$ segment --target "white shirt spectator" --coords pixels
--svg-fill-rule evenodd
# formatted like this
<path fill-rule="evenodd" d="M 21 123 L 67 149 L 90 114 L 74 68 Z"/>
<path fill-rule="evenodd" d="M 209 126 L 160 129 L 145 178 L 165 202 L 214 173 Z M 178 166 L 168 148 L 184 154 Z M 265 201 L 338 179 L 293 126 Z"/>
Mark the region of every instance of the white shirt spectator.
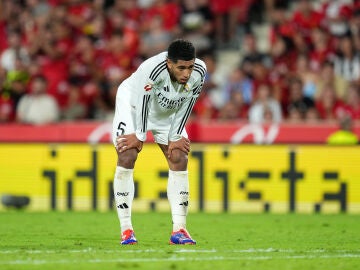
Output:
<path fill-rule="evenodd" d="M 9 47 L 2 52 L 0 56 L 0 63 L 3 68 L 7 71 L 11 71 L 16 69 L 16 61 L 19 60 L 25 65 L 29 64 L 30 60 L 27 49 L 26 48 L 21 46 L 21 39 L 19 34 L 14 32 L 9 34 L 9 38 L 8 39 L 9 43 Z"/>
<path fill-rule="evenodd" d="M 249 113 L 249 122 L 254 124 L 275 123 L 280 123 L 282 120 L 282 112 L 281 107 L 279 101 L 271 97 L 271 90 L 269 86 L 265 84 L 259 86 L 256 100 L 250 108 Z"/>
<path fill-rule="evenodd" d="M 17 109 L 17 120 L 22 123 L 34 124 L 38 125 L 50 123 L 55 122 L 60 118 L 60 111 L 56 99 L 52 96 L 46 93 L 46 89 L 47 85 L 46 79 L 42 77 L 38 77 L 34 79 L 31 85 L 31 93 L 24 95 L 20 100 Z"/>

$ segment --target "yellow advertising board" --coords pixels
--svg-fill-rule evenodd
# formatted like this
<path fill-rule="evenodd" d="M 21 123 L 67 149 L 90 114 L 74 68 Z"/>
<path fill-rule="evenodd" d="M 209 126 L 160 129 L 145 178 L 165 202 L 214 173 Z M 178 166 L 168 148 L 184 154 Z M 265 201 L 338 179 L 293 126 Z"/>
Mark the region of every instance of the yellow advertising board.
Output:
<path fill-rule="evenodd" d="M 305 145 L 298 146 L 278 145 L 264 146 L 252 145 L 195 144 L 189 157 L 190 197 L 190 211 L 219 212 L 272 212 L 283 213 L 288 212 L 311 213 L 317 212 L 332 213 L 342 212 L 351 213 L 360 213 L 360 147 L 340 147 Z M 112 144 L 0 144 L 0 195 L 28 196 L 31 200 L 28 209 L 36 211 L 49 210 L 104 210 L 114 209 L 113 203 L 112 184 L 116 161 L 116 154 Z M 133 204 L 134 211 L 169 211 L 166 192 L 168 168 L 164 157 L 156 144 L 146 144 L 137 161 L 134 176 L 136 189 L 135 200 Z M 6 210 L 5 205 L 0 205 L 0 210 Z"/>

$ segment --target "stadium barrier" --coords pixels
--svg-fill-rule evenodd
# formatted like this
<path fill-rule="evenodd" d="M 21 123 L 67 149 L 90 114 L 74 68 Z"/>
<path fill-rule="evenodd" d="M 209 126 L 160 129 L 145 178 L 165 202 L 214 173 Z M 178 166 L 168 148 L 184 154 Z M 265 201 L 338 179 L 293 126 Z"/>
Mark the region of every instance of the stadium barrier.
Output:
<path fill-rule="evenodd" d="M 303 143 L 308 144 L 321 144 L 325 143 L 328 136 L 338 128 L 336 123 L 296 124 L 285 123 L 278 125 L 253 125 L 246 122 L 236 121 L 223 122 L 215 121 L 214 122 L 190 121 L 187 126 L 187 131 L 192 142 L 207 143 L 230 143 L 237 144 L 241 143 L 270 144 L 285 144 L 294 143 L 299 144 Z M 56 143 L 63 142 L 83 142 L 96 143 L 101 142 L 105 143 L 110 142 L 111 123 L 97 122 L 62 122 L 62 123 L 40 126 L 13 124 L 0 125 L 0 142 L 52 142 Z M 354 123 L 354 131 L 360 138 L 360 122 Z M 148 135 L 148 142 L 152 141 L 152 137 Z"/>
<path fill-rule="evenodd" d="M 190 211 L 219 212 L 265 212 L 284 213 L 288 212 L 307 213 L 319 212 L 324 213 L 360 213 L 360 147 L 340 147 L 321 145 L 273 145 L 193 144 L 189 160 L 190 194 Z M 112 183 L 116 161 L 116 155 L 113 145 L 106 143 L 0 143 L 0 196 L 10 194 L 29 197 L 31 201 L 28 207 L 30 211 L 65 210 L 85 211 L 92 210 L 107 211 L 113 209 Z M 134 176 L 136 188 L 134 211 L 169 211 L 166 192 L 168 170 L 165 160 L 156 144 L 147 143 L 139 156 Z M 5 211 L 5 207 L 1 205 L 0 210 Z"/>

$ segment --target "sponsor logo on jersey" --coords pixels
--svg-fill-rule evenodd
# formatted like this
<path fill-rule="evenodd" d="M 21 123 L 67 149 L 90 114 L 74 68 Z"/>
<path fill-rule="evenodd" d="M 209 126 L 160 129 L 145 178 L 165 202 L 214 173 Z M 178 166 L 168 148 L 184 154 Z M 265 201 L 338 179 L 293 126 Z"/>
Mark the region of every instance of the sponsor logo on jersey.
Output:
<path fill-rule="evenodd" d="M 145 91 L 150 91 L 152 89 L 153 85 L 151 84 L 146 84 L 144 87 Z"/>
<path fill-rule="evenodd" d="M 179 108 L 185 100 L 187 98 L 183 97 L 179 97 L 178 99 L 170 99 L 161 92 L 159 92 L 156 94 L 158 103 L 162 108 L 170 110 Z"/>

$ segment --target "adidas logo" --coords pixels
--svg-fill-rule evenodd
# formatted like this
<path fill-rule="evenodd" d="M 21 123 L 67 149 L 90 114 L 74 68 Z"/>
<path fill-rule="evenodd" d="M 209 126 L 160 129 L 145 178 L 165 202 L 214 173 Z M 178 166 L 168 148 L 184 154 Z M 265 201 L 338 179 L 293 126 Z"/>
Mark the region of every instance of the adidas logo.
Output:
<path fill-rule="evenodd" d="M 119 196 L 128 196 L 129 194 L 129 192 L 117 192 L 116 195 Z"/>
<path fill-rule="evenodd" d="M 126 209 L 128 209 L 129 208 L 127 204 L 125 203 L 118 205 L 117 208 Z"/>
<path fill-rule="evenodd" d="M 186 201 L 181 203 L 178 205 L 187 206 L 188 206 L 188 201 Z"/>

